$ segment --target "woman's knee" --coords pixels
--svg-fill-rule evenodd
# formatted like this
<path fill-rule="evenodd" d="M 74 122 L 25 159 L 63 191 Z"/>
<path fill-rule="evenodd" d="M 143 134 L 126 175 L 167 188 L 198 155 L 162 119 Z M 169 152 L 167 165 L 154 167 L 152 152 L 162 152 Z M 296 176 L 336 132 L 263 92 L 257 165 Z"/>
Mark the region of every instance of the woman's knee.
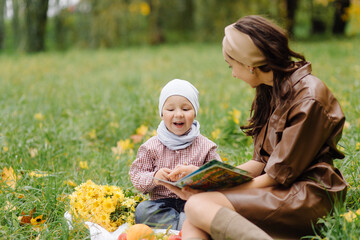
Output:
<path fill-rule="evenodd" d="M 192 195 L 187 201 L 185 204 L 184 210 L 186 215 L 188 214 L 186 213 L 202 211 L 201 206 L 206 202 L 210 200 L 208 198 L 203 195 L 206 193 L 200 193 L 198 194 Z"/>
<path fill-rule="evenodd" d="M 227 203 L 222 200 L 224 200 L 221 193 L 209 192 L 204 192 L 206 193 L 201 193 L 191 196 L 188 200 L 185 205 L 185 212 L 186 216 L 190 223 L 203 231 L 209 233 L 210 229 L 211 223 L 217 212 L 221 208 Z"/>
<path fill-rule="evenodd" d="M 195 194 L 188 199 L 185 205 L 184 209 L 186 216 L 190 218 L 191 219 L 197 219 L 199 216 L 203 216 L 208 215 L 210 209 L 217 205 L 222 205 L 213 193 L 204 192 L 204 193 Z"/>
<path fill-rule="evenodd" d="M 207 211 L 210 205 L 211 206 L 217 205 L 219 206 L 223 206 L 228 208 L 232 210 L 234 210 L 234 209 L 231 203 L 226 197 L 225 195 L 219 192 L 203 192 L 205 193 L 201 193 L 193 195 L 188 199 L 185 205 L 185 212 L 193 211 Z"/>

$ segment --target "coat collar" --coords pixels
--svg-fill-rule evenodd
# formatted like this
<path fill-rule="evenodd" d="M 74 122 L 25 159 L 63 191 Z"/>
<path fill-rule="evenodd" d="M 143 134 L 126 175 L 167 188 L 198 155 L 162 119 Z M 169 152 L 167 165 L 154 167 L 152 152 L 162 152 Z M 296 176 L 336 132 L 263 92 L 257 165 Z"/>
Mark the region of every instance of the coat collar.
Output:
<path fill-rule="evenodd" d="M 290 76 L 290 81 L 291 81 L 293 85 L 297 84 L 301 79 L 310 74 L 311 74 L 312 69 L 311 64 L 310 62 L 299 62 L 300 67 Z"/>

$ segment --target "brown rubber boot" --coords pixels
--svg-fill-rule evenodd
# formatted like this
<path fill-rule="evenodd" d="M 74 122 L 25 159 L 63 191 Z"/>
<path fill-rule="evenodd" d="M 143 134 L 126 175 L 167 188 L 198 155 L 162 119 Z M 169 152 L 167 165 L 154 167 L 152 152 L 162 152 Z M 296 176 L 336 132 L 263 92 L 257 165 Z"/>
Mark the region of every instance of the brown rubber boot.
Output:
<path fill-rule="evenodd" d="M 211 236 L 213 240 L 273 240 L 268 234 L 251 222 L 234 211 L 224 207 L 223 206 L 216 214 L 211 224 Z"/>

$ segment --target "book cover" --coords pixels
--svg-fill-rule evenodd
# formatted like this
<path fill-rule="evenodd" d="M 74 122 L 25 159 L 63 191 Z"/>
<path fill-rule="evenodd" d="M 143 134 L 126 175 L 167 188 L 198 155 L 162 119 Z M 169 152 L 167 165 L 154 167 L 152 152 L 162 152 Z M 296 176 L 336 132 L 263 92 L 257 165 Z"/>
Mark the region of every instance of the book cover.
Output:
<path fill-rule="evenodd" d="M 208 191 L 230 188 L 251 180 L 253 177 L 249 176 L 247 171 L 240 169 L 228 164 L 221 162 L 217 160 L 213 160 L 205 164 L 195 171 L 184 177 L 175 182 L 165 181 L 167 180 L 156 179 L 173 185 L 180 188 L 187 186 L 191 188 L 196 189 Z"/>

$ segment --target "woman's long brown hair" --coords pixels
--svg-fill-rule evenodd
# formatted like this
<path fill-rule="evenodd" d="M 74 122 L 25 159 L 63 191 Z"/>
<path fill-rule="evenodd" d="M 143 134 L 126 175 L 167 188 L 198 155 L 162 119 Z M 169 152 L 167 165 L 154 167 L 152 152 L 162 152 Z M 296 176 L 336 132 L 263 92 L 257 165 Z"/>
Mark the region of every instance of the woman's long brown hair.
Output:
<path fill-rule="evenodd" d="M 240 31 L 250 36 L 255 45 L 257 46 L 266 57 L 267 65 L 258 67 L 260 70 L 266 72 L 273 70 L 273 87 L 262 84 L 256 87 L 256 95 L 253 101 L 250 114 L 251 117 L 248 125 L 240 127 L 249 136 L 256 136 L 267 122 L 273 110 L 274 106 L 283 104 L 293 96 L 292 87 L 288 77 L 298 68 L 292 58 L 301 59 L 299 60 L 305 61 L 305 56 L 291 50 L 288 44 L 288 38 L 284 30 L 268 20 L 260 16 L 251 15 L 241 18 L 235 23 L 234 27 Z"/>

